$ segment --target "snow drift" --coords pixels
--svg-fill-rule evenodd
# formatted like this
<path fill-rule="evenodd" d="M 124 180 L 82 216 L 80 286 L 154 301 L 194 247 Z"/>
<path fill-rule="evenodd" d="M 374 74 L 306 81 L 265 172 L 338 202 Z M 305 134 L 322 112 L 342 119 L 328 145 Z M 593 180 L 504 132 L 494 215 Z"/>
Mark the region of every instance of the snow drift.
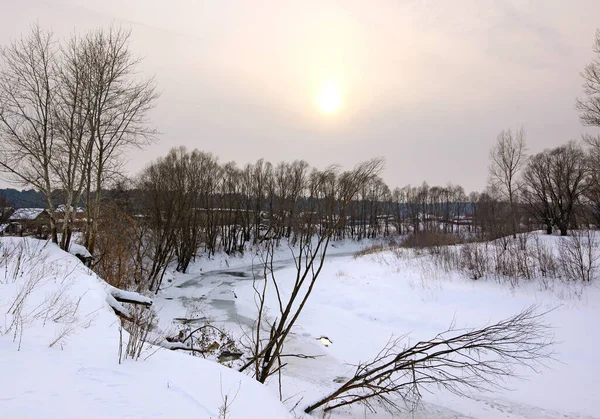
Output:
<path fill-rule="evenodd" d="M 157 418 L 188 417 L 212 419 L 222 418 L 220 410 L 227 396 L 230 418 L 286 418 L 290 415 L 274 396 L 254 380 L 216 363 L 165 350 L 151 347 L 143 353 L 139 361 L 127 361 L 119 365 L 118 358 L 120 322 L 107 302 L 107 296 L 111 288 L 87 268 L 74 256 L 48 242 L 27 238 L 0 238 L 0 247 L 0 343 L 0 418 L 40 417 L 49 418 L 115 418 L 130 417 Z"/>

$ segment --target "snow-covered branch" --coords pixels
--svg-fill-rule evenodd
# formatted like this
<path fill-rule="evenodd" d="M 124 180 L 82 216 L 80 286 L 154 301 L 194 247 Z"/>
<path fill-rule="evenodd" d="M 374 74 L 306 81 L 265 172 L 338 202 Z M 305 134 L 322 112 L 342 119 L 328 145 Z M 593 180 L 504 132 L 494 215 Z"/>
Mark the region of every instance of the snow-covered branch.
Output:
<path fill-rule="evenodd" d="M 106 300 L 116 314 L 125 319 L 131 321 L 134 319 L 128 309 L 120 303 L 125 303 L 141 305 L 148 307 L 153 303 L 151 299 L 138 293 L 119 289 L 111 286 L 109 286 L 108 292 Z"/>
<path fill-rule="evenodd" d="M 150 298 L 147 297 L 135 292 L 122 290 L 111 286 L 109 290 L 110 295 L 116 300 L 123 303 L 137 304 L 147 306 L 151 306 L 153 302 Z"/>

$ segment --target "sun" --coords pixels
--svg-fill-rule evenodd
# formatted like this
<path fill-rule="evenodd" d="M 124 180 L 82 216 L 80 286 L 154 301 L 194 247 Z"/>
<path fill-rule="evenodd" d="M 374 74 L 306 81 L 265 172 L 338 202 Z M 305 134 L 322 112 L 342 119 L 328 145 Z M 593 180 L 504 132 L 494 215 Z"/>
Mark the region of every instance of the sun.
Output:
<path fill-rule="evenodd" d="M 321 111 L 326 114 L 331 114 L 335 112 L 340 108 L 341 102 L 341 92 L 338 84 L 334 80 L 330 80 L 323 83 L 318 90 L 317 103 L 318 106 Z"/>

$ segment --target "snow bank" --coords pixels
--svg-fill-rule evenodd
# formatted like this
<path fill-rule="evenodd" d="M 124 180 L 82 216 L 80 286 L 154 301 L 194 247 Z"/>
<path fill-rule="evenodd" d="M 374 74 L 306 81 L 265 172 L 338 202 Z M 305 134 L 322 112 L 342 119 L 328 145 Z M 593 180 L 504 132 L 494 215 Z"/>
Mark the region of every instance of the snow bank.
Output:
<path fill-rule="evenodd" d="M 127 361 L 118 365 L 119 322 L 106 300 L 110 288 L 74 257 L 50 243 L 28 238 L 0 238 L 0 372 L 0 418 L 42 417 L 47 418 L 162 418 L 185 417 L 218 419 L 223 398 L 228 395 L 231 419 L 288 418 L 289 414 L 273 395 L 254 380 L 215 363 L 162 349 L 152 348 L 143 353 L 139 361 Z"/>

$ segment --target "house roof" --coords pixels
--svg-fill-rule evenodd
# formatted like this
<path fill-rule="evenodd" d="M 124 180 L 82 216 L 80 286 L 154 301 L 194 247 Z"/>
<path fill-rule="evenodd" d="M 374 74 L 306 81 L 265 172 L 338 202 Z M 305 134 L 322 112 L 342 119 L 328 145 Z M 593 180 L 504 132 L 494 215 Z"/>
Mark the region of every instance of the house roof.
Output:
<path fill-rule="evenodd" d="M 46 210 L 42 208 L 19 208 L 9 217 L 9 221 L 28 220 L 34 220 L 41 214 Z"/>
<path fill-rule="evenodd" d="M 55 212 L 59 213 L 63 213 L 66 212 L 66 205 L 62 204 L 57 206 Z M 75 207 L 71 207 L 71 211 L 75 211 L 77 213 L 83 213 L 84 211 L 84 209 L 80 207 L 74 208 Z"/>

